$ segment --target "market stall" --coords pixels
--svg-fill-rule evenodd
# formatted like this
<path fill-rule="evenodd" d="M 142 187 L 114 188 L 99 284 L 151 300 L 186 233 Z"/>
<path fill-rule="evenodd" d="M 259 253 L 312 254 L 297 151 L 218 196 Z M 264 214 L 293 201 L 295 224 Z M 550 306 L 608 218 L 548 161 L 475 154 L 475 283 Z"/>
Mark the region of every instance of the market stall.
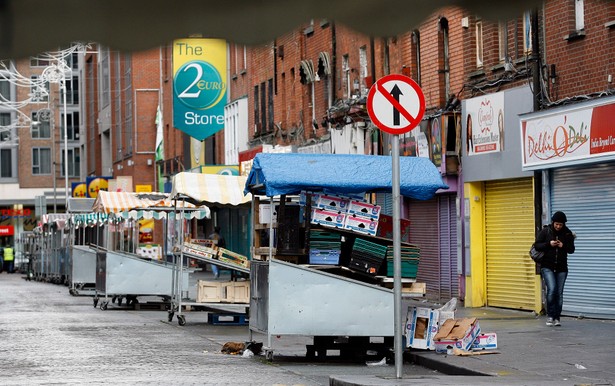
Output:
<path fill-rule="evenodd" d="M 138 220 L 143 219 L 163 220 L 166 235 L 166 221 L 176 221 L 178 205 L 169 199 L 167 194 L 155 193 L 144 194 L 121 192 L 108 192 L 100 191 L 93 207 L 93 211 L 107 215 L 108 230 L 103 244 L 96 249 L 96 281 L 94 307 L 98 304 L 100 296 L 105 296 L 99 307 L 103 310 L 107 308 L 110 298 L 121 304 L 123 299 L 134 305 L 138 303 L 138 297 L 147 296 L 161 297 L 165 302 L 171 298 L 175 285 L 184 290 L 188 287 L 187 277 L 176 283 L 174 264 L 165 260 L 161 248 L 151 248 L 137 247 L 133 240 L 136 234 L 135 229 Z M 189 214 L 181 219 L 209 217 L 209 209 L 205 206 L 196 207 L 189 203 L 180 203 L 180 209 L 189 208 Z"/>
<path fill-rule="evenodd" d="M 95 198 L 83 198 L 69 197 L 68 202 L 69 224 L 69 247 L 68 251 L 69 263 L 69 273 L 68 277 L 69 291 L 70 295 L 93 295 L 94 293 L 96 266 L 96 255 L 94 247 L 86 245 L 86 233 L 95 234 L 99 234 L 99 227 L 102 222 L 101 214 L 96 213 L 92 213 L 92 208 Z"/>
<path fill-rule="evenodd" d="M 69 237 L 69 231 L 68 222 L 71 215 L 64 213 L 53 213 L 51 214 L 43 214 L 40 219 L 39 226 L 34 230 L 38 235 L 38 247 L 34 256 L 34 278 L 37 280 L 50 282 L 56 284 L 63 284 L 67 281 L 69 268 L 68 259 Z"/>
<path fill-rule="evenodd" d="M 205 204 L 209 206 L 238 208 L 250 206 L 252 196 L 243 193 L 247 177 L 183 172 L 173 176 L 172 190 L 169 197 L 179 202 L 188 202 L 198 205 Z M 238 282 L 234 273 L 230 282 L 212 282 L 198 281 L 196 295 L 193 299 L 182 295 L 180 290 L 176 289 L 172 298 L 172 306 L 169 312 L 169 322 L 177 314 L 178 324 L 185 325 L 184 311 L 195 308 L 231 311 L 239 313 L 245 313 L 249 303 L 248 298 L 248 282 L 244 280 Z M 181 222 L 180 238 L 175 249 L 177 283 L 181 282 L 188 274 L 185 268 L 187 259 L 193 260 L 213 265 L 223 269 L 228 269 L 235 273 L 250 274 L 248 258 L 227 248 L 223 248 L 216 246 L 213 240 L 203 239 L 184 239 L 184 223 Z M 180 214 L 185 211 L 180 209 Z"/>
<path fill-rule="evenodd" d="M 322 354 L 337 337 L 355 338 L 363 346 L 369 337 L 394 337 L 394 294 L 392 289 L 386 287 L 377 279 L 390 241 L 379 237 L 371 226 L 377 227 L 377 220 L 364 219 L 368 213 L 350 212 L 346 206 L 355 197 L 375 192 L 391 192 L 391 157 L 382 156 L 318 154 L 261 154 L 255 157 L 245 190 L 255 197 L 253 211 L 269 211 L 268 220 L 261 228 L 255 227 L 251 272 L 250 331 L 267 334 L 267 345 L 264 349 L 268 359 L 273 359 L 272 336 L 291 335 L 314 336 L 314 345 L 308 348 L 308 354 Z M 407 197 L 423 200 L 431 198 L 438 189 L 446 189 L 439 172 L 428 159 L 413 157 L 400 157 L 400 193 Z M 307 241 L 314 229 L 328 236 L 328 245 L 338 245 L 336 255 L 329 249 L 326 255 L 312 253 Z M 301 236 L 294 240 L 303 241 L 299 248 L 289 248 L 284 244 L 283 229 L 295 226 Z M 298 208 L 294 211 L 300 215 L 289 225 L 287 208 L 295 204 L 287 199 L 289 195 L 299 195 Z M 328 207 L 316 206 L 312 210 L 312 200 L 319 200 L 326 194 Z M 268 246 L 262 243 L 265 238 L 258 235 L 263 232 L 268 234 Z M 345 254 L 350 255 L 347 264 L 340 263 Z M 259 201 L 258 195 L 266 196 L 270 199 Z M 370 206 L 359 200 L 359 205 Z M 333 261 L 326 261 L 326 257 L 332 257 Z M 256 221 L 259 213 L 252 216 Z"/>

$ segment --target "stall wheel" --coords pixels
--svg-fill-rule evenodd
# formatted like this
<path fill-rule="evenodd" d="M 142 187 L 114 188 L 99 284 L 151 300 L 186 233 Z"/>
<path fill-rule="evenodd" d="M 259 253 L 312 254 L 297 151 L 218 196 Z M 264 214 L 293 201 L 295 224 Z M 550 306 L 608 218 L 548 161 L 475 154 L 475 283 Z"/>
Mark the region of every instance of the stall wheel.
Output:
<path fill-rule="evenodd" d="M 168 317 L 168 322 L 172 322 L 174 316 L 174 312 L 170 311 L 169 310 Z"/>
<path fill-rule="evenodd" d="M 178 323 L 180 326 L 184 326 L 186 323 L 185 316 L 183 315 L 178 315 L 177 317 Z"/>
<path fill-rule="evenodd" d="M 265 352 L 265 357 L 267 361 L 272 362 L 273 360 L 273 350 L 269 349 L 266 349 Z"/>
<path fill-rule="evenodd" d="M 100 309 L 103 310 L 107 310 L 108 304 L 108 302 L 106 301 L 104 302 L 102 302 L 100 306 Z"/>
<path fill-rule="evenodd" d="M 96 308 L 98 304 L 99 300 L 98 298 L 94 298 L 93 301 L 93 307 Z"/>

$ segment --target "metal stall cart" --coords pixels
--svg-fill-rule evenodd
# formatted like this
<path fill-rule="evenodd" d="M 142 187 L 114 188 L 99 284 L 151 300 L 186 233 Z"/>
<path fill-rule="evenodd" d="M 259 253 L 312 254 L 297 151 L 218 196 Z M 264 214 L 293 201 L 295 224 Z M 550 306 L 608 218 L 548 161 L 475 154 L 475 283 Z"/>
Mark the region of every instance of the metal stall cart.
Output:
<path fill-rule="evenodd" d="M 140 251 L 128 248 L 124 244 L 123 238 L 108 231 L 106 239 L 105 247 L 99 247 L 96 252 L 96 293 L 94 299 L 94 308 L 98 304 L 100 296 L 104 294 L 104 298 L 99 307 L 105 311 L 109 303 L 109 297 L 113 301 L 118 300 L 119 306 L 124 298 L 135 307 L 139 302 L 137 298 L 147 296 L 161 297 L 164 303 L 168 304 L 173 292 L 174 282 L 174 265 L 164 259 L 161 252 L 150 256 L 139 255 Z M 122 232 L 127 231 L 132 232 L 130 227 L 124 229 L 125 222 L 134 225 L 134 221 L 143 218 L 151 218 L 159 220 L 166 220 L 168 215 L 173 216 L 174 212 L 170 209 L 173 204 L 168 198 L 168 194 L 154 193 L 143 194 L 122 192 L 108 192 L 100 191 L 93 208 L 94 211 L 110 215 L 107 220 L 109 228 L 113 228 Z M 178 281 L 176 285 L 184 291 L 188 286 L 187 276 L 185 280 Z M 209 214 L 208 208 L 204 207 L 199 209 L 205 216 Z M 128 251 L 114 250 L 119 247 L 132 250 Z"/>
<path fill-rule="evenodd" d="M 68 205 L 70 233 L 68 255 L 68 273 L 69 293 L 72 295 L 93 295 L 95 291 L 96 259 L 96 249 L 86 246 L 85 235 L 88 228 L 98 232 L 98 221 L 100 217 L 100 213 L 91 213 L 95 198 L 82 198 L 70 197 L 68 201 Z"/>
<path fill-rule="evenodd" d="M 314 345 L 307 347 L 307 355 L 326 355 L 327 348 L 355 352 L 369 346 L 371 336 L 390 339 L 394 336 L 394 293 L 380 275 L 387 270 L 385 262 L 390 241 L 376 235 L 377 222 L 359 208 L 368 204 L 360 200 L 354 205 L 356 212 L 348 212 L 356 196 L 363 197 L 370 192 L 391 192 L 391 157 L 383 156 L 319 154 L 283 154 L 261 153 L 255 157 L 246 187 L 254 196 L 253 211 L 270 210 L 271 221 L 260 228 L 270 237 L 260 237 L 262 232 L 256 226 L 253 241 L 253 261 L 251 267 L 250 331 L 267 334 L 266 359 L 273 359 L 272 337 L 286 335 L 314 336 Z M 423 200 L 431 198 L 438 189 L 446 189 L 439 172 L 428 159 L 402 156 L 400 192 L 404 196 Z M 286 218 L 287 195 L 300 195 L 299 218 L 291 225 Z M 269 196 L 269 208 L 261 207 L 258 195 Z M 277 211 L 277 225 L 272 219 Z M 253 219 L 258 220 L 258 213 L 253 213 Z M 315 252 L 315 245 L 322 249 Z M 331 237 L 338 232 L 339 238 Z M 314 230 L 326 233 L 315 234 Z M 292 236 L 297 231 L 300 236 Z"/>
<path fill-rule="evenodd" d="M 225 208 L 232 208 L 248 207 L 251 202 L 251 196 L 243 193 L 246 180 L 246 176 L 234 176 L 183 172 L 173 176 L 173 185 L 170 197 L 180 202 L 187 202 L 199 205 L 205 204 Z M 189 309 L 204 309 L 223 312 L 232 313 L 236 316 L 245 314 L 249 305 L 249 281 L 232 280 L 228 282 L 220 281 L 211 282 L 199 281 L 193 284 L 197 286 L 195 297 L 182 296 L 180 291 L 176 288 L 172 301 L 172 306 L 169 312 L 169 322 L 177 315 L 178 325 L 185 325 L 186 320 L 183 312 Z M 248 257 L 224 248 L 218 248 L 207 240 L 183 239 L 184 232 L 182 220 L 179 242 L 179 246 L 175 250 L 176 256 L 177 277 L 182 278 L 187 275 L 185 267 L 187 259 L 215 265 L 222 269 L 229 269 L 233 272 L 248 275 L 250 271 Z M 180 210 L 180 218 L 184 218 L 190 209 Z"/>
<path fill-rule="evenodd" d="M 41 215 L 41 226 L 42 236 L 40 240 L 42 242 L 41 246 L 40 263 L 36 265 L 40 271 L 35 274 L 39 279 L 56 284 L 64 284 L 68 282 L 69 261 L 68 250 L 69 239 L 68 224 L 70 215 L 66 213 L 54 213 Z"/>

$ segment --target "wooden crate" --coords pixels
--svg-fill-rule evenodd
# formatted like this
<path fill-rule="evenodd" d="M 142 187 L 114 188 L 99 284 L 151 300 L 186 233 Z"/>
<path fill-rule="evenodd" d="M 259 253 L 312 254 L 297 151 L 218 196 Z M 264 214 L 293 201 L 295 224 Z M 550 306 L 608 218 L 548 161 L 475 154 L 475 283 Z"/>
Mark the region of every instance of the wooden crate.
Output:
<path fill-rule="evenodd" d="M 199 303 L 218 303 L 222 302 L 226 295 L 223 286 L 224 282 L 208 281 L 198 280 L 197 285 L 197 297 L 196 301 Z"/>
<path fill-rule="evenodd" d="M 224 301 L 231 303 L 250 303 L 250 281 L 232 281 L 223 283 L 224 291 Z"/>
<path fill-rule="evenodd" d="M 219 248 L 218 255 L 218 260 L 237 265 L 245 268 L 249 268 L 249 262 L 247 257 L 237 253 L 231 251 L 224 248 Z"/>

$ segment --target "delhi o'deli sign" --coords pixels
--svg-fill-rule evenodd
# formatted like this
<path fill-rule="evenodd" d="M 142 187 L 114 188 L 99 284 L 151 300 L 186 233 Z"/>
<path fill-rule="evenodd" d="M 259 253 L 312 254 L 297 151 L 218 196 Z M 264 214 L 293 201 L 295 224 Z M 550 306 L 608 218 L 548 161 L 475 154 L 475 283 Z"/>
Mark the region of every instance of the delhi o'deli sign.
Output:
<path fill-rule="evenodd" d="M 380 129 L 390 134 L 403 134 L 410 131 L 420 123 L 425 111 L 425 100 L 423 92 L 416 82 L 406 76 L 398 74 L 391 74 L 378 79 L 370 89 L 367 99 L 367 107 L 370 118 L 374 124 Z"/>
<path fill-rule="evenodd" d="M 173 41 L 173 123 L 174 127 L 201 141 L 221 130 L 224 126 L 224 106 L 226 102 L 227 83 L 226 72 L 227 66 L 226 41 L 218 39 L 181 39 Z"/>

